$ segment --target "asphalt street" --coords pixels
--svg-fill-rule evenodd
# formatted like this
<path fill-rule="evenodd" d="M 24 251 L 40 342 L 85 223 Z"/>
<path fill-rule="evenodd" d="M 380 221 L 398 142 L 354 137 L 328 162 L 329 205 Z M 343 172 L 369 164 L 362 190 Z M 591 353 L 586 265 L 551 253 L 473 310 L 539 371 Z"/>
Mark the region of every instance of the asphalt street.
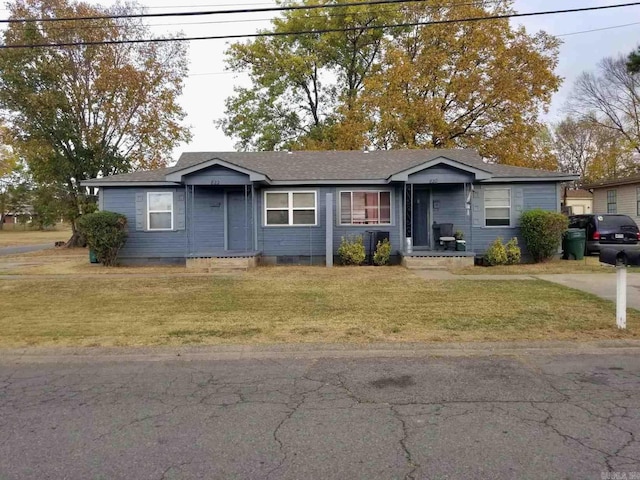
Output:
<path fill-rule="evenodd" d="M 135 355 L 127 358 L 117 353 L 43 357 L 0 354 L 0 479 L 459 479 L 640 479 L 640 349 L 583 352 L 571 348 L 563 355 L 555 350 L 494 355 L 480 351 L 437 355 L 421 352 L 381 357 L 352 355 L 308 357 L 300 353 L 234 358 L 213 355 Z"/>
<path fill-rule="evenodd" d="M 54 244 L 51 241 L 50 243 L 33 245 L 3 247 L 0 248 L 0 256 L 20 254 L 21 253 L 25 253 L 43 250 L 49 248 L 53 248 Z"/>

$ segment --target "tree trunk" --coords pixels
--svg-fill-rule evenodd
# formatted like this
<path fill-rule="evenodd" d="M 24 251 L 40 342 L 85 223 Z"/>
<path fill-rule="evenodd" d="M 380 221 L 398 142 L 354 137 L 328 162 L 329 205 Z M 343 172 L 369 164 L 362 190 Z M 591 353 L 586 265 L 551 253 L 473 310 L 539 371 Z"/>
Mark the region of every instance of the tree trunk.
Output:
<path fill-rule="evenodd" d="M 76 224 L 77 218 L 76 220 L 71 221 L 72 235 L 65 245 L 66 248 L 86 247 L 86 240 L 77 229 Z"/>

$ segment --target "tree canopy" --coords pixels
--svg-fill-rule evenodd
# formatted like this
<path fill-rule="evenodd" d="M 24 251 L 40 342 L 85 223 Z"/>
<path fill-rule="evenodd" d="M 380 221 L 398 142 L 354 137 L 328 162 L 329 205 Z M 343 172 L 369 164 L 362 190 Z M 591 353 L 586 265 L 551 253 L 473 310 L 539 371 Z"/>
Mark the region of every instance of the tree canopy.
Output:
<path fill-rule="evenodd" d="M 27 163 L 30 171 L 37 182 L 56 184 L 67 192 L 66 218 L 73 220 L 88 209 L 89 198 L 79 182 L 88 178 L 165 165 L 171 151 L 178 143 L 189 139 L 189 132 L 181 123 L 185 115 L 177 100 L 182 91 L 187 62 L 185 46 L 178 42 L 98 45 L 54 48 L 21 48 L 0 50 L 0 106 L 11 135 L 10 143 L 17 155 Z M 83 21 L 11 23 L 3 33 L 5 45 L 41 44 L 61 42 L 95 42 L 141 38 L 148 35 L 148 28 L 136 19 L 100 19 Z M 11 18 L 51 18 L 103 15 L 141 11 L 135 4 L 119 5 L 109 9 L 74 0 L 16 0 L 8 4 Z"/>
<path fill-rule="evenodd" d="M 640 153 L 640 114 L 637 109 L 640 102 L 640 76 L 628 70 L 626 57 L 606 57 L 600 61 L 595 72 L 584 72 L 575 83 L 570 102 L 570 109 L 575 116 L 601 128 L 617 133 L 626 147 Z"/>
<path fill-rule="evenodd" d="M 322 10 L 287 12 L 273 21 L 271 30 L 280 33 L 307 30 L 344 28 L 348 31 L 324 34 L 265 37 L 232 45 L 227 52 L 228 69 L 249 74 L 253 86 L 239 89 L 226 102 L 225 117 L 219 122 L 226 134 L 237 139 L 237 147 L 244 150 L 301 149 L 325 149 L 473 147 L 485 156 L 503 163 L 527 165 L 536 151 L 532 140 L 540 131 L 539 112 L 545 110 L 561 79 L 552 72 L 557 64 L 558 40 L 544 33 L 529 35 L 524 29 L 512 27 L 507 19 L 366 30 L 365 26 L 450 20 L 512 12 L 512 0 L 500 0 L 491 4 L 467 3 L 443 5 L 439 0 L 426 0 L 420 3 L 386 6 L 355 6 Z M 320 0 L 304 0 L 304 4 L 317 4 Z"/>
<path fill-rule="evenodd" d="M 633 155 L 624 137 L 614 129 L 604 127 L 587 119 L 578 119 L 568 116 L 554 127 L 554 140 L 555 152 L 562 170 L 566 172 L 580 175 L 581 181 L 588 183 L 597 180 L 617 177 L 634 170 Z"/>

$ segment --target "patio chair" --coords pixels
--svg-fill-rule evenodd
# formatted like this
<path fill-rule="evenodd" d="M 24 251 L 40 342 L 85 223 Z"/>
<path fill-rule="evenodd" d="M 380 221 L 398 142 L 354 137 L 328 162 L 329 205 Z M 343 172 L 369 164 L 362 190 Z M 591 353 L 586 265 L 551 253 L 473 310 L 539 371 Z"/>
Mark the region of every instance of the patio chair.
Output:
<path fill-rule="evenodd" d="M 442 223 L 438 225 L 439 229 L 439 242 L 440 246 L 443 246 L 445 250 L 450 249 L 455 250 L 456 243 L 456 239 L 453 234 L 453 223 Z"/>

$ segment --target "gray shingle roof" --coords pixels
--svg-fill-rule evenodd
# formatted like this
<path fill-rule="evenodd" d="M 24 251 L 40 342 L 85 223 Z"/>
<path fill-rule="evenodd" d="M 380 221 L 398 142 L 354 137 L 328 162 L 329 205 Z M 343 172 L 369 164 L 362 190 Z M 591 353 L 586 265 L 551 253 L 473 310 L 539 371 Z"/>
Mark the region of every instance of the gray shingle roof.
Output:
<path fill-rule="evenodd" d="M 584 189 L 593 189 L 597 188 L 614 186 L 623 185 L 635 184 L 636 183 L 640 184 L 640 175 L 631 175 L 633 176 L 622 177 L 614 179 L 603 180 L 595 182 L 590 184 L 584 185 Z"/>
<path fill-rule="evenodd" d="M 477 169 L 489 172 L 494 177 L 526 177 L 535 178 L 566 177 L 566 174 L 520 167 L 485 163 L 475 150 L 467 149 L 435 149 L 431 150 L 396 150 L 364 152 L 360 151 L 315 151 L 285 152 L 187 152 L 182 154 L 176 166 L 152 171 L 140 172 L 113 176 L 100 179 L 100 183 L 121 182 L 145 182 L 164 181 L 166 174 L 216 159 L 265 175 L 273 181 L 384 180 L 395 174 L 440 157 L 446 158 Z"/>

